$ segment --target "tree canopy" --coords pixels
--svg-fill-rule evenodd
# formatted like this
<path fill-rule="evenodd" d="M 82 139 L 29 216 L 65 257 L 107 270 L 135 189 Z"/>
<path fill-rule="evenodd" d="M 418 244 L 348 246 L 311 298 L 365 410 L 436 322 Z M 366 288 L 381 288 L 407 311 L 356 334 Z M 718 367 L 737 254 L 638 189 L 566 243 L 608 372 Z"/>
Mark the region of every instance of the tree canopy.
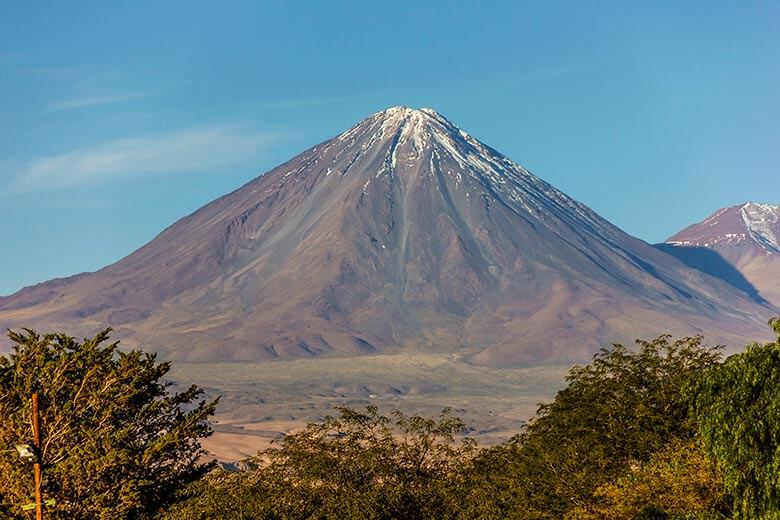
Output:
<path fill-rule="evenodd" d="M 482 455 L 485 496 L 493 496 L 507 508 L 513 504 L 525 511 L 517 518 L 563 518 L 571 509 L 596 510 L 599 501 L 593 494 L 599 487 L 628 473 L 631 468 L 646 462 L 675 439 L 692 439 L 696 427 L 689 421 L 687 405 L 682 396 L 682 388 L 691 375 L 714 367 L 720 359 L 719 347 L 703 346 L 701 337 L 690 337 L 674 341 L 667 335 L 649 341 L 638 340 L 636 350 L 620 344 L 601 350 L 587 366 L 573 368 L 567 377 L 568 386 L 559 392 L 551 403 L 540 406 L 536 416 L 523 432 L 506 444 L 489 450 Z"/>
<path fill-rule="evenodd" d="M 576 507 L 567 514 L 567 518 L 581 520 L 601 520 L 607 518 L 611 520 L 662 519 L 712 520 L 729 518 L 731 505 L 723 484 L 722 477 L 695 440 L 676 439 L 660 451 L 653 454 L 647 462 L 632 466 L 628 472 L 615 480 L 599 487 L 594 493 L 595 501 L 587 507 Z"/>
<path fill-rule="evenodd" d="M 780 318 L 775 318 L 769 322 L 779 338 L 775 342 L 763 344 L 753 343 L 744 352 L 730 356 L 724 363 L 693 379 L 686 390 L 692 413 L 698 422 L 701 438 L 707 450 L 722 470 L 726 487 L 734 496 L 736 509 L 742 518 L 780 518 Z"/>
<path fill-rule="evenodd" d="M 454 436 L 463 432 L 464 423 L 446 409 L 437 417 L 409 416 L 397 411 L 388 416 L 382 415 L 370 404 L 365 411 L 339 407 L 339 417 L 326 417 L 323 422 L 310 424 L 300 432 L 284 437 L 280 447 L 266 450 L 249 462 L 255 471 L 236 473 L 219 472 L 189 490 L 190 500 L 174 506 L 165 518 L 190 520 L 216 518 L 247 519 L 272 518 L 298 519 L 313 518 L 370 519 L 460 518 L 458 485 L 460 476 L 472 458 L 475 443 L 467 438 L 456 441 Z"/>
<path fill-rule="evenodd" d="M 109 342 L 109 329 L 81 342 L 62 333 L 40 334 L 28 328 L 20 332 L 8 332 L 14 344 L 11 355 L 0 357 L 0 415 L 3 419 L 0 438 L 0 502 L 15 505 L 4 510 L 11 517 L 21 516 L 18 505 L 31 502 L 34 495 L 32 470 L 6 449 L 32 439 L 30 397 L 34 391 L 40 395 L 40 418 L 42 442 L 40 455 L 47 483 L 43 498 L 56 500 L 56 505 L 47 509 L 50 518 L 82 519 L 150 517 L 172 499 L 177 490 L 203 476 L 212 466 L 198 462 L 204 453 L 197 440 L 212 433 L 207 418 L 214 413 L 216 402 L 197 401 L 203 392 L 195 386 L 173 393 L 168 392 L 169 384 L 162 380 L 171 367 L 168 363 L 157 361 L 155 355 L 138 351 L 120 352 L 117 342 Z"/>

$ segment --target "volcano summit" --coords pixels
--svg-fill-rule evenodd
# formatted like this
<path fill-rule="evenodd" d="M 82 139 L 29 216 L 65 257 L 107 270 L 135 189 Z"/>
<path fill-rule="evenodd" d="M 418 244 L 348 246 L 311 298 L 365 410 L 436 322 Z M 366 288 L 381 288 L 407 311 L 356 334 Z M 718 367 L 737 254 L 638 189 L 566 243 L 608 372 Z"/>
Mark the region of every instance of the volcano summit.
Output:
<path fill-rule="evenodd" d="M 765 320 L 775 311 L 723 281 L 690 268 L 669 255 L 625 233 L 589 209 L 464 132 L 433 110 L 396 107 L 374 114 L 338 136 L 312 148 L 175 223 L 142 248 L 103 270 L 39 284 L 0 300 L 0 326 L 52 328 L 87 334 L 111 325 L 124 343 L 158 351 L 173 359 L 194 361 L 249 360 L 421 350 L 450 353 L 460 359 L 489 366 L 582 361 L 606 343 L 666 332 L 689 335 L 704 331 L 710 341 L 741 342 L 764 336 Z"/>
<path fill-rule="evenodd" d="M 720 209 L 701 222 L 691 225 L 668 239 L 661 248 L 692 266 L 704 271 L 721 276 L 726 272 L 722 264 L 730 266 L 743 276 L 742 285 L 750 284 L 759 297 L 780 306 L 780 206 L 748 202 L 743 204 Z"/>

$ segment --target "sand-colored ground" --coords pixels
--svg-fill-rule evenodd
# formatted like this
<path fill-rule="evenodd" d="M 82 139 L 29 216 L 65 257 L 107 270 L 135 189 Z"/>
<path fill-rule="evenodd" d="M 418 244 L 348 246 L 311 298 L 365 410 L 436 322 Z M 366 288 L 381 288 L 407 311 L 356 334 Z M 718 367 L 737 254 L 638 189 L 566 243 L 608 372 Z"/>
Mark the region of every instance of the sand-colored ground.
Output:
<path fill-rule="evenodd" d="M 467 423 L 469 434 L 485 445 L 501 442 L 515 434 L 534 413 L 539 403 L 550 400 L 562 385 L 568 367 L 559 366 L 501 369 L 474 366 L 460 361 L 450 355 L 409 353 L 348 358 L 326 358 L 258 363 L 175 364 L 171 374 L 178 384 L 195 383 L 206 389 L 208 396 L 222 396 L 214 422 L 215 434 L 203 443 L 211 455 L 222 461 L 238 461 L 272 445 L 271 441 L 303 427 L 306 423 L 321 421 L 325 415 L 337 413 L 336 406 L 362 408 L 373 402 L 386 414 L 396 409 L 409 413 L 435 415 L 448 406 Z"/>

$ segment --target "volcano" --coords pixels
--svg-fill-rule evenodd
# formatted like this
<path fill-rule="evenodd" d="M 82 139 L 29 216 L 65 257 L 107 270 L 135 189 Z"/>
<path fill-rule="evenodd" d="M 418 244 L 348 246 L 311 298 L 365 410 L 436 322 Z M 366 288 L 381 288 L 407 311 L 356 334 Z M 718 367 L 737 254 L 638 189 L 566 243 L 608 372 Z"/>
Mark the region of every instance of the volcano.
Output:
<path fill-rule="evenodd" d="M 750 202 L 718 210 L 702 221 L 686 228 L 668 239 L 664 245 L 664 250 L 674 255 L 691 266 L 721 277 L 753 293 L 756 297 L 780 306 L 780 205 L 764 204 Z"/>
<path fill-rule="evenodd" d="M 416 351 L 445 352 L 467 362 L 495 366 L 584 361 L 605 344 L 669 332 L 685 336 L 703 332 L 709 340 L 738 344 L 765 336 L 765 321 L 776 310 L 734 285 L 690 267 L 625 232 L 501 154 L 472 137 L 433 110 L 396 107 L 373 114 L 345 132 L 310 149 L 173 224 L 139 250 L 100 271 L 45 282 L 0 299 L 0 326 L 63 330 L 88 335 L 109 325 L 123 344 L 158 351 L 170 359 L 189 361 L 253 360 Z"/>

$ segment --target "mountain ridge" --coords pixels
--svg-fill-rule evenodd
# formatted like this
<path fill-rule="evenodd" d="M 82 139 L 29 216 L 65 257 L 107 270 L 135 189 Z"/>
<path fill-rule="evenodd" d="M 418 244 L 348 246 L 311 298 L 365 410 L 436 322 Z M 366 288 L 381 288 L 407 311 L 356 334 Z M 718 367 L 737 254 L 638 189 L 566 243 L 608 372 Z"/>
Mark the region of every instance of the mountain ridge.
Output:
<path fill-rule="evenodd" d="M 780 205 L 747 202 L 717 210 L 702 221 L 689 226 L 667 239 L 663 249 L 691 266 L 712 274 L 716 270 L 721 273 L 725 272 L 723 264 L 730 266 L 748 283 L 757 296 L 776 305 L 780 305 L 780 232 Z M 746 287 L 742 281 L 737 280 L 737 286 Z M 734 280 L 732 272 L 726 277 Z"/>
<path fill-rule="evenodd" d="M 684 266 L 672 257 L 627 234 L 591 210 L 470 135 L 433 110 L 395 107 L 376 113 L 174 223 L 143 247 L 97 272 L 39 285 L 0 299 L 0 325 L 90 330 L 110 324 L 131 345 L 158 350 L 175 359 L 197 361 L 288 358 L 323 355 L 355 355 L 418 349 L 448 352 L 478 364 L 505 365 L 583 361 L 605 343 L 669 331 L 684 334 L 714 331 L 717 339 L 736 341 L 763 333 L 764 323 L 755 315 L 772 312 L 726 283 Z"/>

